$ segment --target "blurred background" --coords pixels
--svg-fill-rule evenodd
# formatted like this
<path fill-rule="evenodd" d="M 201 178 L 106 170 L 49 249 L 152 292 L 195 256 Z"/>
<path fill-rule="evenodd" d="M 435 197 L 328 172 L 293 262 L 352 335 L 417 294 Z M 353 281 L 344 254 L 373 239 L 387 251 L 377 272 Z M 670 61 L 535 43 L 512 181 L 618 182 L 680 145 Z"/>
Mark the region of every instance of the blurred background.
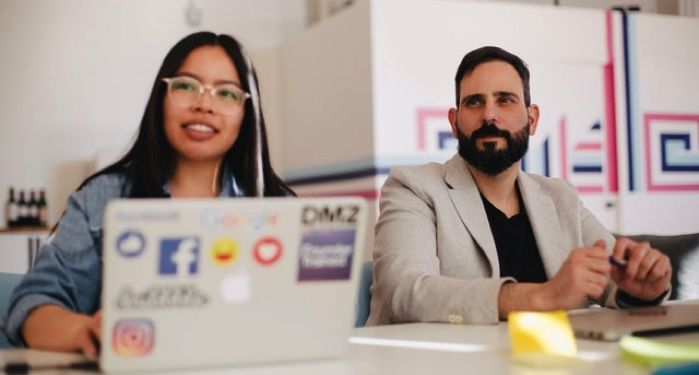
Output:
<path fill-rule="evenodd" d="M 508 1 L 419 0 L 0 0 L 0 200 L 7 201 L 9 189 L 46 190 L 48 226 L 59 220 L 68 196 L 85 177 L 118 158 L 130 145 L 140 121 L 155 74 L 168 49 L 183 36 L 202 29 L 236 36 L 248 49 L 258 70 L 273 164 L 301 195 L 358 195 L 369 199 L 374 211 L 382 182 L 391 166 L 447 160 L 456 150 L 445 114 L 454 101 L 453 75 L 464 53 L 484 45 L 497 45 L 521 56 L 532 69 L 532 100 L 543 108 L 540 130 L 532 139 L 524 167 L 527 171 L 564 178 L 577 188 L 583 201 L 613 232 L 669 234 L 699 232 L 699 74 L 699 0 L 534 0 Z M 0 233 L 0 252 L 26 242 L 26 234 Z M 5 211 L 0 213 L 0 228 L 6 223 Z"/>

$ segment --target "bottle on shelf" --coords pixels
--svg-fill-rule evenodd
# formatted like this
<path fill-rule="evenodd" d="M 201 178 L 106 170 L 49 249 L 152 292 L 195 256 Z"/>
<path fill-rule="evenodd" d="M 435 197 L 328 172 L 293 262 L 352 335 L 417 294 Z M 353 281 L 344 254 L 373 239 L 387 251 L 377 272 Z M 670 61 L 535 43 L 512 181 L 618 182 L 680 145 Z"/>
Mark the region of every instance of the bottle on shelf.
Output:
<path fill-rule="evenodd" d="M 29 193 L 30 197 L 28 204 L 28 216 L 27 225 L 32 226 L 37 226 L 39 222 L 38 200 L 37 202 L 35 191 L 31 190 Z"/>
<path fill-rule="evenodd" d="M 37 203 L 39 216 L 39 225 L 42 226 L 47 226 L 48 210 L 45 194 L 45 190 L 41 189 L 39 193 L 39 199 Z"/>
<path fill-rule="evenodd" d="M 17 225 L 19 212 L 18 211 L 18 203 L 15 198 L 14 189 L 13 187 L 10 187 L 8 200 L 6 203 L 5 211 L 6 223 L 7 227 L 14 227 Z"/>
<path fill-rule="evenodd" d="M 18 215 L 17 226 L 23 226 L 27 225 L 28 219 L 28 203 L 25 199 L 25 191 L 20 189 L 19 192 L 18 211 Z"/>

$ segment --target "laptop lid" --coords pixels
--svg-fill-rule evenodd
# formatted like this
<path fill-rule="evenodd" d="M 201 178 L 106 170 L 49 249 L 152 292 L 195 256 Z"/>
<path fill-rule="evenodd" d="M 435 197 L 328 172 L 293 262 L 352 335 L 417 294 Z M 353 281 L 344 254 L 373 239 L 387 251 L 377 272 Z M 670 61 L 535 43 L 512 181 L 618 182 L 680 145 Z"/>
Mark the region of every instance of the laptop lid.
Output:
<path fill-rule="evenodd" d="M 118 200 L 109 204 L 106 211 L 103 241 L 102 344 L 100 366 L 106 372 L 130 370 L 169 369 L 294 360 L 342 356 L 348 349 L 348 339 L 353 328 L 355 298 L 365 237 L 366 215 L 365 201 L 359 198 L 237 198 L 233 199 L 163 200 Z"/>
<path fill-rule="evenodd" d="M 619 309 L 597 308 L 570 311 L 568 315 L 576 337 L 608 341 L 618 341 L 622 336 L 633 333 L 637 334 L 670 333 L 685 330 L 691 330 L 699 328 L 699 304 L 670 304 L 659 306 L 629 309 Z"/>

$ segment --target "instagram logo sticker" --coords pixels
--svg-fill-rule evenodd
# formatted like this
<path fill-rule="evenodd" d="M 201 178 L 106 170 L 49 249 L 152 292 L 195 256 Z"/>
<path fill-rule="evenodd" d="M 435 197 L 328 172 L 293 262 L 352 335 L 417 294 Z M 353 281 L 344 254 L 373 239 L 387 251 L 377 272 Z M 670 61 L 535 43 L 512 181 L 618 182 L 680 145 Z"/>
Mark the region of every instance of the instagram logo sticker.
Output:
<path fill-rule="evenodd" d="M 155 329 L 152 321 L 145 319 L 121 319 L 114 324 L 112 342 L 113 350 L 118 356 L 125 357 L 139 357 L 144 356 L 150 353 L 154 345 L 154 339 Z"/>

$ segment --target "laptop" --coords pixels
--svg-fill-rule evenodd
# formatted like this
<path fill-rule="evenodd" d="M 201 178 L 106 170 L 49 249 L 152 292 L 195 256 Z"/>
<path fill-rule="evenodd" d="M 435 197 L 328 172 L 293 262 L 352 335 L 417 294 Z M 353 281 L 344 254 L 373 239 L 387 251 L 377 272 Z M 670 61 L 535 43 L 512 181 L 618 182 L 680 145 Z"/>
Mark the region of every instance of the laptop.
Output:
<path fill-rule="evenodd" d="M 174 369 L 251 364 L 339 357 L 348 352 L 350 335 L 354 327 L 355 302 L 366 228 L 366 206 L 362 198 L 237 198 L 233 199 L 121 200 L 111 202 L 106 209 L 103 240 L 102 343 L 99 364 L 104 372 Z"/>
<path fill-rule="evenodd" d="M 608 341 L 616 341 L 625 335 L 632 334 L 640 336 L 648 336 L 678 333 L 699 330 L 699 305 L 694 300 L 694 304 L 687 304 L 677 303 L 651 307 L 626 309 L 593 308 L 569 311 L 568 315 L 575 335 L 580 338 Z"/>

